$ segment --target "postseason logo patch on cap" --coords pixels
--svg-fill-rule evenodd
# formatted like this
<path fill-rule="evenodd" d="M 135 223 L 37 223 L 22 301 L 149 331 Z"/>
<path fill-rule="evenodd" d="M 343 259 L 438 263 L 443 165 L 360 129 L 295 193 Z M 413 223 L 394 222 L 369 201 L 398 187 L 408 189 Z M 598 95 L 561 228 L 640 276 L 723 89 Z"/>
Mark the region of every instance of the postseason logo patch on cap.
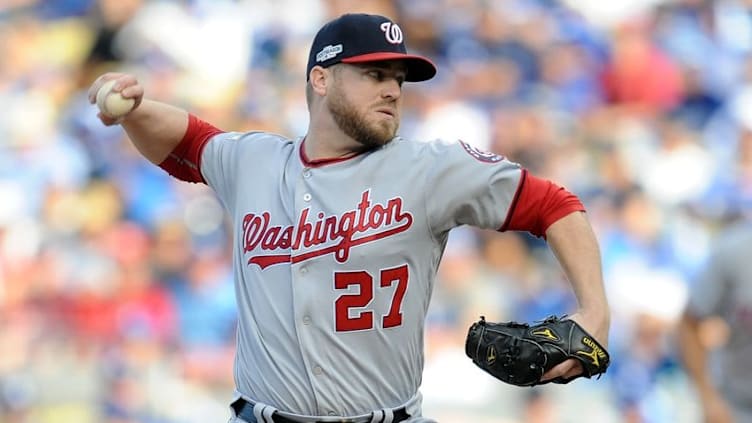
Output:
<path fill-rule="evenodd" d="M 316 62 L 323 62 L 327 60 L 331 59 L 335 57 L 343 51 L 343 47 L 341 43 L 335 46 L 329 45 L 325 47 L 320 51 L 316 55 Z"/>

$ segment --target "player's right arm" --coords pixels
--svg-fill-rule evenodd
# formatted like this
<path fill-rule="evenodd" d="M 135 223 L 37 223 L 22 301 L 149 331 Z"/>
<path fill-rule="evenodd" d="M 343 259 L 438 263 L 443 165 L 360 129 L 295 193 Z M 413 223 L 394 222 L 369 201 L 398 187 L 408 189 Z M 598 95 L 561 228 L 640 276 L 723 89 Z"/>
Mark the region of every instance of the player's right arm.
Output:
<path fill-rule="evenodd" d="M 133 144 L 144 157 L 153 163 L 158 165 L 164 162 L 180 143 L 188 129 L 189 115 L 187 111 L 173 106 L 144 98 L 144 88 L 133 75 L 118 73 L 107 73 L 94 80 L 88 92 L 89 103 L 95 104 L 97 90 L 108 80 L 116 80 L 114 91 L 120 91 L 125 98 L 132 98 L 136 101 L 134 109 L 121 119 L 114 119 L 100 113 L 98 117 L 106 125 L 120 124 L 128 135 Z"/>

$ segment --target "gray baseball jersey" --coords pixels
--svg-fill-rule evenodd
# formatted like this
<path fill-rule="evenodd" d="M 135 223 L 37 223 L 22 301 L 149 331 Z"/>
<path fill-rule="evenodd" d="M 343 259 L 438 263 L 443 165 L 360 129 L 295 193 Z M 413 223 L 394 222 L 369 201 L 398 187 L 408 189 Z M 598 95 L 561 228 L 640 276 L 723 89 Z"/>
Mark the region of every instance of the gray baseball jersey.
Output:
<path fill-rule="evenodd" d="M 752 225 L 743 227 L 735 227 L 720 239 L 705 271 L 691 291 L 688 307 L 689 311 L 698 317 L 719 316 L 729 325 L 731 335 L 728 343 L 721 353 L 722 362 L 719 375 L 722 382 L 719 387 L 725 398 L 738 408 L 737 412 L 746 412 L 747 419 L 739 421 L 751 421 L 752 415 L 752 373 L 752 268 L 749 263 L 752 249 Z"/>
<path fill-rule="evenodd" d="M 225 133 L 214 136 L 203 150 L 200 167 L 206 183 L 214 189 L 231 216 L 234 233 L 234 267 L 239 315 L 234 379 L 240 395 L 299 415 L 360 415 L 384 407 L 398 407 L 418 397 L 423 367 L 424 320 L 449 229 L 464 224 L 496 230 L 502 227 L 515 196 L 523 171 L 520 166 L 496 155 L 484 153 L 462 142 L 414 142 L 397 137 L 385 147 L 344 160 L 309 163 L 302 152 L 302 139 L 292 140 L 266 133 Z"/>

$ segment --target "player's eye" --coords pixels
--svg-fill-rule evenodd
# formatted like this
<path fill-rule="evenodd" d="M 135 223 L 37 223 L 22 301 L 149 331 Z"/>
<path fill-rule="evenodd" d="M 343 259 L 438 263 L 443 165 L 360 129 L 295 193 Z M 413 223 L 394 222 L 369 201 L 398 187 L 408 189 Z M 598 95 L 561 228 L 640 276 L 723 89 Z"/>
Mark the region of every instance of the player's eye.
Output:
<path fill-rule="evenodd" d="M 372 70 L 368 71 L 368 75 L 372 78 L 380 82 L 384 80 L 384 74 L 382 71 L 373 69 L 375 70 Z"/>
<path fill-rule="evenodd" d="M 367 71 L 367 75 L 371 78 L 378 82 L 382 82 L 390 78 L 394 78 L 401 88 L 405 80 L 406 76 L 401 72 L 393 75 L 379 69 L 372 69 Z"/>

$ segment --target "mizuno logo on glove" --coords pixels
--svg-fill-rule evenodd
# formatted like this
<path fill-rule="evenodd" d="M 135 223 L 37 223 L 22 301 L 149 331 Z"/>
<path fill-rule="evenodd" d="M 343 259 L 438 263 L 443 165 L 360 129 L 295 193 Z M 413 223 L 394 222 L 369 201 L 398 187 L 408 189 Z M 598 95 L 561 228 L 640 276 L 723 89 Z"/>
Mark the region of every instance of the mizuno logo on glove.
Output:
<path fill-rule="evenodd" d="M 548 339 L 555 340 L 559 340 L 559 337 L 554 334 L 549 328 L 543 328 L 543 329 L 532 331 L 530 334 L 544 337 Z"/>
<path fill-rule="evenodd" d="M 587 357 L 592 360 L 592 364 L 597 367 L 600 367 L 600 362 L 599 358 L 606 358 L 605 352 L 592 340 L 587 337 L 583 337 L 582 342 L 586 345 L 593 349 L 589 352 L 582 351 L 578 351 L 575 353 Z"/>

